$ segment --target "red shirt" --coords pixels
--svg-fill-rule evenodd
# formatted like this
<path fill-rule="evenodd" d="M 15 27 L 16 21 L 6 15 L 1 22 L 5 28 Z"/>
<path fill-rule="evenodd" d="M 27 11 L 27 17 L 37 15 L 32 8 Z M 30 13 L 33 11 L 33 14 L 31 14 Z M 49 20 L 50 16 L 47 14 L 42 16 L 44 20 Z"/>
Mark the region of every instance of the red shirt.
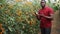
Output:
<path fill-rule="evenodd" d="M 51 28 L 52 22 L 51 24 L 51 20 L 48 19 L 43 17 L 39 17 L 40 21 L 40 27 L 43 28 Z M 46 16 L 50 16 L 50 14 L 54 14 L 54 13 L 53 9 L 49 7 L 45 7 L 44 9 L 40 9 L 38 13 L 39 14 L 44 14 Z"/>

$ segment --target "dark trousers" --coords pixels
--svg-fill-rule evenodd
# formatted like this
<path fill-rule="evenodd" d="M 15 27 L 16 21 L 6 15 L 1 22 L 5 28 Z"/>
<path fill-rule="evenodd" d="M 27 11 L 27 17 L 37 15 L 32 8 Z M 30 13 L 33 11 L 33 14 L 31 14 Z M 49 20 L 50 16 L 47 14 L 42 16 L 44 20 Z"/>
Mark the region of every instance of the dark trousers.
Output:
<path fill-rule="evenodd" d="M 51 28 L 41 28 L 41 34 L 51 34 Z"/>

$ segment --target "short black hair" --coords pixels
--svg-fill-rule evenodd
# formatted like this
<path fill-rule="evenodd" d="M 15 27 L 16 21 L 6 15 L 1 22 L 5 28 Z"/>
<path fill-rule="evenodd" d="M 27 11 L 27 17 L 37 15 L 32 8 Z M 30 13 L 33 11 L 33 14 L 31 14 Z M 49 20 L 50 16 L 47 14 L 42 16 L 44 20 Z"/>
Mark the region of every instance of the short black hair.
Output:
<path fill-rule="evenodd" d="M 41 0 L 41 2 L 44 1 L 46 4 L 46 1 L 44 0 Z"/>

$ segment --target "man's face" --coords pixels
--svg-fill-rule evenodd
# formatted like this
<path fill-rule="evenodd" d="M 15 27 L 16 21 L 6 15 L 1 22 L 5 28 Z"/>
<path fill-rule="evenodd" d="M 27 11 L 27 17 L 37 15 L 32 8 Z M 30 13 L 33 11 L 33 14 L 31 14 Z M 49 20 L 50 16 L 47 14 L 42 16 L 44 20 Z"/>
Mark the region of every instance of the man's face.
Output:
<path fill-rule="evenodd" d="M 45 7 L 45 3 L 46 5 L 45 1 L 41 1 L 41 6 L 44 7 Z"/>

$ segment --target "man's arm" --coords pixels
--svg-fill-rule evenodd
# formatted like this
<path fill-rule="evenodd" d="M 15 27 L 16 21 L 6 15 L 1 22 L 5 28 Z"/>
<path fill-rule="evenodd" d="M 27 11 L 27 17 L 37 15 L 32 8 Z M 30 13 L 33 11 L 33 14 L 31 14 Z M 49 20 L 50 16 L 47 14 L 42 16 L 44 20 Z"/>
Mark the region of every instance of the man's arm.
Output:
<path fill-rule="evenodd" d="M 36 15 L 37 19 L 40 20 L 40 16 L 38 15 Z"/>
<path fill-rule="evenodd" d="M 50 8 L 48 12 L 50 16 L 46 16 L 42 14 L 41 16 L 46 17 L 44 18 L 51 19 L 52 21 L 53 17 L 54 11 Z"/>
<path fill-rule="evenodd" d="M 51 20 L 53 19 L 53 14 L 50 14 L 50 16 L 41 15 L 44 17 L 48 19 L 52 19 Z"/>
<path fill-rule="evenodd" d="M 37 13 L 35 13 L 37 19 L 40 20 L 40 15 Z"/>

